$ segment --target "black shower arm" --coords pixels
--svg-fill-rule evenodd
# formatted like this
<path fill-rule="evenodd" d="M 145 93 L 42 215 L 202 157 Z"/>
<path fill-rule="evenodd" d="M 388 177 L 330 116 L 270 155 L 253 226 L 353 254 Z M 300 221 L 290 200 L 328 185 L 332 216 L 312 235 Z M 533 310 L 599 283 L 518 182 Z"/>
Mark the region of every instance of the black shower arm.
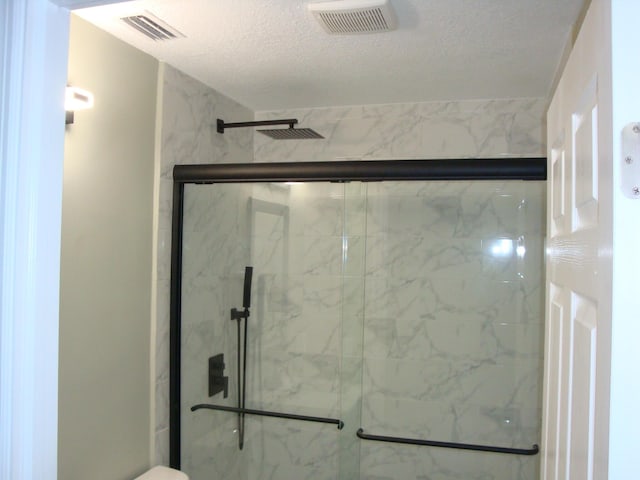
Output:
<path fill-rule="evenodd" d="M 298 119 L 282 119 L 274 120 L 252 121 L 246 122 L 226 123 L 221 119 L 217 119 L 217 133 L 224 133 L 224 130 L 228 128 L 256 127 L 259 126 L 282 125 L 287 125 L 291 128 L 298 123 Z"/>

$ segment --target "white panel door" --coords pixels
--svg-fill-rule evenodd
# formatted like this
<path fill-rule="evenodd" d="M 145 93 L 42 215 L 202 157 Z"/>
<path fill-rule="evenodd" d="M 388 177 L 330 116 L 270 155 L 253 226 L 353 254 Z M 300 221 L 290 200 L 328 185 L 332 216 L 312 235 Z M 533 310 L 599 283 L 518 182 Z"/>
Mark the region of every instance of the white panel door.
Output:
<path fill-rule="evenodd" d="M 547 480 L 574 479 L 578 480 L 607 479 L 607 471 L 612 282 L 611 267 L 612 219 L 611 56 L 610 0 L 593 0 L 548 111 L 548 227 L 546 340 L 541 477 Z"/>

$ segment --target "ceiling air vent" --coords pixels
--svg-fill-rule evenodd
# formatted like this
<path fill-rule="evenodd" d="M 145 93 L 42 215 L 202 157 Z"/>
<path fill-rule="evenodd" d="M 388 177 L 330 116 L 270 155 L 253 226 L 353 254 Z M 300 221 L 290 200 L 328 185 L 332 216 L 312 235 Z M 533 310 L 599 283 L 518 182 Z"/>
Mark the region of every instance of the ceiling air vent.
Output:
<path fill-rule="evenodd" d="M 154 41 L 162 41 L 175 39 L 184 37 L 184 35 L 157 17 L 148 12 L 144 12 L 143 14 L 135 15 L 121 18 L 122 21 Z"/>
<path fill-rule="evenodd" d="M 308 8 L 327 33 L 334 34 L 353 34 L 385 32 L 395 29 L 397 25 L 397 20 L 389 0 L 339 0 L 335 1 L 308 4 Z"/>

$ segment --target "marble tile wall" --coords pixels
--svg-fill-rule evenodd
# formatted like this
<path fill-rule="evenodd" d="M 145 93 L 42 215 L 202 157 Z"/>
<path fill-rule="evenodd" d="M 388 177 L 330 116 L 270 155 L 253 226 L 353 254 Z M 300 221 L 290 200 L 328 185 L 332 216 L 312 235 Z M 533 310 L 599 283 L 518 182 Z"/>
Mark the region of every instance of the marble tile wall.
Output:
<path fill-rule="evenodd" d="M 274 141 L 261 134 L 254 135 L 255 162 L 292 161 L 323 161 L 347 159 L 391 159 L 489 157 L 512 156 L 521 157 L 546 155 L 543 121 L 547 102 L 541 98 L 509 99 L 437 102 L 287 110 L 256 112 L 256 119 L 297 118 L 301 127 L 312 128 L 325 137 L 325 140 Z"/>
<path fill-rule="evenodd" d="M 447 421 L 432 427 L 434 433 L 462 435 L 478 418 L 497 440 L 521 440 L 495 425 L 505 419 L 529 422 L 517 403 L 505 403 L 500 411 L 488 411 L 481 393 L 471 404 L 446 407 L 449 399 L 474 398 L 479 379 L 527 378 L 527 365 L 540 357 L 535 344 L 540 332 L 534 298 L 534 277 L 512 281 L 520 267 L 487 254 L 493 248 L 518 248 L 524 240 L 511 231 L 498 238 L 482 231 L 484 224 L 509 225 L 513 192 L 496 188 L 489 194 L 459 191 L 459 186 L 442 184 L 435 193 L 438 202 L 424 218 L 424 194 L 398 195 L 384 205 L 385 191 L 367 192 L 369 185 L 331 185 L 304 185 L 263 185 L 220 195 L 207 186 L 189 188 L 189 239 L 192 277 L 190 341 L 224 350 L 229 374 L 234 368 L 235 334 L 228 319 L 228 298 L 241 289 L 241 267 L 254 264 L 254 314 L 251 318 L 248 393 L 252 407 L 345 418 L 349 427 L 338 435 L 336 427 L 248 417 L 243 461 L 238 461 L 234 414 L 206 412 L 188 426 L 198 440 L 193 451 L 194 479 L 212 474 L 194 465 L 211 463 L 218 478 L 274 479 L 289 478 L 390 478 L 395 465 L 405 464 L 406 478 L 424 478 L 425 472 L 444 471 L 440 478 L 463 478 L 476 464 L 486 465 L 487 476 L 501 468 L 523 473 L 508 478 L 529 478 L 530 462 L 511 459 L 500 467 L 486 457 L 459 457 L 459 453 L 416 451 L 406 447 L 388 447 L 357 441 L 350 431 L 367 419 L 367 430 L 395 425 L 400 412 L 430 405 Z M 168 311 L 171 196 L 171 168 L 176 163 L 258 162 L 355 159 L 544 156 L 543 99 L 498 100 L 332 108 L 257 113 L 257 118 L 298 117 L 302 126 L 317 129 L 327 140 L 277 142 L 243 128 L 220 135 L 215 132 L 216 117 L 235 122 L 253 117 L 253 113 L 169 66 L 164 67 L 158 268 L 156 461 L 168 462 Z M 489 273 L 501 301 L 487 302 L 466 279 Z M 206 226 L 217 223 L 218 207 L 234 212 L 227 227 L 204 233 Z M 214 311 L 223 326 L 205 334 L 206 317 Z M 194 371 L 203 364 L 204 346 L 192 355 Z M 445 355 L 452 355 L 451 370 L 429 371 L 430 364 L 448 365 Z M 416 379 L 417 391 L 399 381 L 406 373 Z M 226 261 L 216 277 L 202 269 Z M 467 301 L 461 318 L 453 305 L 460 297 Z M 194 375 L 194 392 L 204 389 L 201 375 Z M 420 269 L 445 274 L 428 281 Z M 459 340 L 466 334 L 482 339 L 478 344 Z M 423 384 L 432 378 L 438 386 L 426 392 Z M 440 247 L 433 241 L 444 235 L 450 245 Z M 417 221 L 411 219 L 411 209 L 421 209 Z M 236 402 L 233 386 L 226 402 Z M 450 469 L 458 462 L 461 466 L 454 475 Z M 520 386 L 524 396 L 530 382 Z M 407 258 L 407 250 L 420 258 Z M 428 297 L 436 304 L 425 307 Z M 399 289 L 403 281 L 412 288 Z"/>
<path fill-rule="evenodd" d="M 343 305 L 340 383 L 341 415 L 347 422 L 340 439 L 339 478 L 444 478 L 537 479 L 536 460 L 454 452 L 426 452 L 418 447 L 402 447 L 352 440 L 359 424 L 375 433 L 459 441 L 528 447 L 539 439 L 539 388 L 542 357 L 541 290 L 544 186 L 517 182 L 504 184 L 437 183 L 428 186 L 391 184 L 349 185 L 345 200 L 345 224 L 342 261 L 344 289 L 360 300 Z M 499 99 L 473 101 L 344 107 L 257 112 L 256 119 L 299 118 L 299 126 L 313 128 L 326 139 L 278 143 L 258 134 L 254 138 L 255 162 L 545 156 L 544 99 Z M 318 238 L 317 243 L 328 248 L 330 242 Z M 526 257 L 514 253 L 526 247 Z"/>
<path fill-rule="evenodd" d="M 158 215 L 157 279 L 155 384 L 156 394 L 155 449 L 156 464 L 168 464 L 169 458 L 169 306 L 171 231 L 172 171 L 174 165 L 231 162 L 251 162 L 253 157 L 253 131 L 241 129 L 228 131 L 223 135 L 216 133 L 216 121 L 218 117 L 228 121 L 239 121 L 253 119 L 253 112 L 167 64 L 163 64 L 160 71 L 161 119 Z M 190 227 L 194 234 L 210 226 L 213 219 L 203 211 L 201 215 L 193 215 L 198 223 Z M 192 295 L 204 295 L 204 285 L 200 283 Z M 193 191 L 194 206 L 197 195 L 206 197 L 212 194 Z M 212 251 L 223 252 L 224 248 L 217 246 Z"/>

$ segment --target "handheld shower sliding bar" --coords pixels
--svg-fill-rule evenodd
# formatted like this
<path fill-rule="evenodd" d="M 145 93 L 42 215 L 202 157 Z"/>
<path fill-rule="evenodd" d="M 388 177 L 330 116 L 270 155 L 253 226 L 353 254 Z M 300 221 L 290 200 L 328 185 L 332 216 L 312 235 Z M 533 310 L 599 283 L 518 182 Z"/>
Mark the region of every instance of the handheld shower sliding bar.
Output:
<path fill-rule="evenodd" d="M 232 308 L 230 314 L 232 320 L 237 320 L 237 354 L 238 384 L 238 406 L 236 410 L 238 415 L 239 449 L 242 450 L 244 442 L 244 419 L 245 411 L 246 389 L 247 347 L 248 349 L 248 319 L 250 315 L 250 306 L 252 275 L 253 267 L 246 265 L 244 276 L 243 299 L 243 310 Z M 241 330 L 241 324 L 243 318 L 245 322 L 244 329 L 244 338 L 242 339 Z"/>

